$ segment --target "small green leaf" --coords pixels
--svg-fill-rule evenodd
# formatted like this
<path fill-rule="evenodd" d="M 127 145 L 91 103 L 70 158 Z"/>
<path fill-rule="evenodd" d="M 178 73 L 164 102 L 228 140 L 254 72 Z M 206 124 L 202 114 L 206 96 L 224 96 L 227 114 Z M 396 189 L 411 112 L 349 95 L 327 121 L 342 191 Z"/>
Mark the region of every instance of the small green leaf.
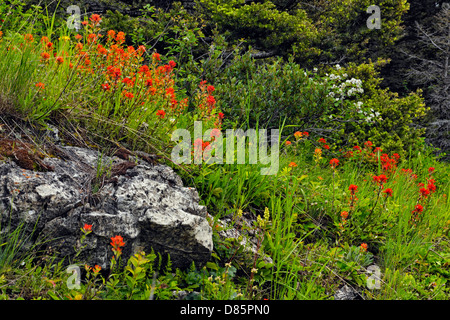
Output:
<path fill-rule="evenodd" d="M 211 262 L 207 262 L 206 265 L 206 267 L 217 271 L 218 269 L 218 267 L 215 263 Z"/>
<path fill-rule="evenodd" d="M 219 198 L 221 193 L 223 192 L 223 189 L 221 188 L 216 188 L 212 190 L 212 193 L 215 197 Z"/>

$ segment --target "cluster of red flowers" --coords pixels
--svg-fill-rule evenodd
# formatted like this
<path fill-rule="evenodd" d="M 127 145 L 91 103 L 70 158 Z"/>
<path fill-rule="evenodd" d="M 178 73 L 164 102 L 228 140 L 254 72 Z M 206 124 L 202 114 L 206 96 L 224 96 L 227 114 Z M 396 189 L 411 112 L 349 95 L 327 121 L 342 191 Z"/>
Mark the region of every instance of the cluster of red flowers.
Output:
<path fill-rule="evenodd" d="M 203 141 L 203 139 L 199 138 L 194 141 L 194 151 L 192 151 L 192 154 L 194 154 L 195 159 L 200 159 L 204 151 L 211 151 L 212 147 L 211 143 L 215 141 L 217 137 L 221 136 L 222 132 L 217 128 L 213 128 L 210 132 L 211 142 L 209 141 Z"/>
<path fill-rule="evenodd" d="M 212 128 L 214 129 L 211 129 L 210 136 L 213 138 L 211 139 L 215 139 L 215 137 L 217 137 L 221 136 L 222 133 L 221 133 L 220 129 L 216 128 Z"/>
<path fill-rule="evenodd" d="M 118 82 L 116 81 L 121 77 L 122 73 L 120 68 L 118 67 L 108 66 L 107 69 L 107 74 L 110 78 L 114 79 L 114 82 Z"/>
<path fill-rule="evenodd" d="M 158 110 L 156 113 L 156 114 L 160 119 L 164 119 L 164 118 L 166 114 L 167 113 L 163 110 Z"/>
<path fill-rule="evenodd" d="M 203 141 L 203 139 L 199 138 L 194 141 L 194 150 L 202 149 L 200 150 L 204 151 L 211 148 L 210 142 L 208 141 Z"/>
<path fill-rule="evenodd" d="M 40 54 L 42 62 L 48 64 L 53 54 L 57 66 L 63 65 L 66 59 L 70 69 L 76 68 L 77 75 L 90 74 L 101 74 L 105 77 L 99 84 L 100 91 L 112 96 L 119 92 L 123 98 L 123 102 L 135 106 L 142 106 L 143 111 L 148 109 L 144 106 L 161 106 L 153 111 L 156 118 L 165 119 L 167 114 L 174 116 L 180 115 L 188 106 L 188 98 L 178 100 L 174 90 L 175 81 L 172 73 L 178 64 L 172 60 L 165 64 L 161 64 L 161 55 L 155 52 L 151 56 L 151 61 L 149 65 L 142 65 L 143 55 L 146 51 L 145 47 L 141 45 L 136 50 L 133 46 L 125 46 L 125 33 L 112 30 L 107 31 L 105 44 L 100 44 L 99 39 L 103 37 L 100 33 L 100 24 L 102 20 L 99 14 L 94 14 L 88 19 L 83 22 L 85 35 L 75 34 L 74 55 L 69 58 L 66 54 L 56 56 L 55 47 L 48 37 L 41 37 L 42 50 Z M 225 117 L 224 113 L 216 111 L 217 102 L 213 94 L 215 87 L 202 81 L 200 85 L 198 105 L 201 120 L 212 120 L 215 127 L 220 129 L 222 121 Z M 34 41 L 32 34 L 26 34 L 24 39 L 28 44 Z M 39 83 L 35 85 L 40 89 L 44 89 L 44 84 Z"/>
<path fill-rule="evenodd" d="M 113 251 L 115 255 L 119 255 L 122 253 L 122 249 L 121 247 L 125 246 L 125 242 L 124 244 L 123 240 L 122 236 L 116 235 L 115 237 L 111 237 L 111 241 L 110 245 L 112 246 L 112 251 Z"/>
<path fill-rule="evenodd" d="M 422 198 L 426 199 L 430 193 L 430 190 L 426 188 L 423 187 L 419 189 L 420 197 L 421 198 Z"/>
<path fill-rule="evenodd" d="M 378 163 L 378 160 L 381 164 L 382 171 L 388 174 L 394 172 L 397 167 L 398 162 L 400 158 L 400 155 L 396 153 L 393 154 L 391 158 L 387 153 L 381 153 L 383 150 L 379 147 L 373 148 L 373 143 L 370 141 L 366 141 L 363 148 L 357 145 L 353 146 L 353 151 L 348 151 L 344 154 L 346 158 L 351 158 L 355 156 L 354 152 L 357 152 L 358 155 L 363 155 L 367 161 Z"/>
<path fill-rule="evenodd" d="M 356 191 L 357 193 L 358 186 L 357 186 L 353 184 L 352 183 L 349 187 L 349 189 L 351 193 L 351 195 L 355 195 Z"/>
<path fill-rule="evenodd" d="M 334 158 L 330 160 L 330 166 L 333 170 L 334 169 L 339 165 L 339 160 L 335 158 Z"/>
<path fill-rule="evenodd" d="M 386 175 L 384 174 L 382 174 L 378 176 L 374 175 L 373 177 L 373 181 L 377 183 L 382 189 L 385 182 L 386 183 L 388 179 Z"/>
<path fill-rule="evenodd" d="M 305 132 L 296 131 L 294 134 L 294 137 L 296 141 L 298 141 L 302 139 L 304 137 L 308 137 L 309 135 L 309 133 L 305 131 Z M 286 146 L 288 146 L 292 144 L 292 142 L 288 140 L 285 143 Z"/>
<path fill-rule="evenodd" d="M 100 272 L 102 268 L 98 265 L 96 265 L 93 267 L 91 267 L 86 264 L 85 266 L 85 270 L 89 272 L 90 271 L 91 271 L 96 275 Z"/>
<path fill-rule="evenodd" d="M 294 136 L 296 140 L 301 139 L 303 136 L 308 137 L 309 135 L 309 133 L 305 131 L 306 132 L 302 132 L 298 131 L 294 133 Z"/>
<path fill-rule="evenodd" d="M 94 14 L 90 17 L 90 21 L 94 24 L 92 25 L 97 25 L 101 22 L 101 18 L 100 15 L 96 14 Z"/>
<path fill-rule="evenodd" d="M 123 237 L 119 235 L 114 236 L 116 237 L 111 237 L 111 240 L 110 245 L 112 246 L 112 250 L 117 258 L 122 252 L 122 247 L 126 245 L 125 244 L 123 240 Z M 92 232 L 92 224 L 84 224 L 84 225 L 81 229 L 81 230 L 85 236 Z M 87 270 L 89 269 L 94 271 L 94 273 L 98 273 L 101 269 L 102 268 L 96 265 L 94 268 L 89 267 Z"/>
<path fill-rule="evenodd" d="M 207 80 L 200 81 L 199 87 L 200 91 L 198 93 L 196 98 L 199 111 L 200 111 L 200 117 L 206 120 L 214 120 L 214 127 L 220 129 L 222 125 L 222 121 L 225 116 L 222 112 L 215 113 L 216 105 L 216 98 L 211 94 L 215 91 L 215 87 L 211 85 L 207 85 Z"/>
<path fill-rule="evenodd" d="M 51 56 L 51 54 L 54 48 L 52 42 L 50 42 L 49 38 L 45 36 L 43 36 L 40 41 L 42 45 L 43 50 L 40 55 L 42 59 L 41 58 L 41 62 L 46 63 L 47 63 Z M 27 42 L 31 42 L 34 40 L 33 39 L 32 35 L 25 35 L 25 39 L 27 39 Z M 56 53 L 53 54 L 56 55 Z"/>
<path fill-rule="evenodd" d="M 57 65 L 59 65 L 63 64 L 64 60 L 63 57 L 59 56 L 58 57 L 57 55 L 56 60 Z"/>
<path fill-rule="evenodd" d="M 124 97 L 128 99 L 132 99 L 134 98 L 134 94 L 126 90 L 123 90 L 122 93 Z"/>
<path fill-rule="evenodd" d="M 32 34 L 26 34 L 25 33 L 24 38 L 27 43 L 31 43 L 34 42 L 34 38 Z"/>
<path fill-rule="evenodd" d="M 323 138 L 321 138 L 317 141 L 323 144 L 323 148 L 327 150 L 328 150 L 330 149 L 329 145 L 326 144 L 326 140 Z"/>
<path fill-rule="evenodd" d="M 435 180 L 433 179 L 429 179 L 427 180 L 428 184 L 427 186 L 429 191 L 429 192 L 434 193 L 436 191 Z"/>
<path fill-rule="evenodd" d="M 120 95 L 120 103 L 127 107 L 122 109 L 114 108 L 114 115 L 120 116 L 116 110 L 128 110 L 130 114 L 137 111 L 144 124 L 149 122 L 146 117 L 153 117 L 158 121 L 169 121 L 173 124 L 179 115 L 185 111 L 188 105 L 188 98 L 180 99 L 176 96 L 174 73 L 177 63 L 172 60 L 165 64 L 161 63 L 162 58 L 159 53 L 154 52 L 148 65 L 143 65 L 145 49 L 142 45 L 137 48 L 125 45 L 125 33 L 112 30 L 107 31 L 104 43 L 100 43 L 102 36 L 100 26 L 102 19 L 99 14 L 94 14 L 88 19 L 83 21 L 84 35 L 76 34 L 73 46 L 73 55 L 68 55 L 63 52 L 57 55 L 58 50 L 48 37 L 44 36 L 40 39 L 41 44 L 39 50 L 41 62 L 49 65 L 53 55 L 56 66 L 62 70 L 66 62 L 73 73 L 80 81 L 93 74 L 101 76 L 97 90 L 102 92 L 101 99 L 106 100 L 110 99 L 116 101 L 117 95 Z M 201 80 L 196 101 L 198 120 L 210 121 L 210 125 L 219 130 L 226 115 L 217 109 L 217 101 L 213 94 L 217 89 L 213 86 Z M 38 91 L 44 91 L 45 83 L 39 82 L 35 84 Z M 26 34 L 25 43 L 31 43 L 35 40 L 31 34 Z M 209 143 L 201 141 L 201 146 L 203 150 L 208 147 Z M 60 38 L 60 40 L 70 40 L 70 36 Z M 309 135 L 305 131 L 302 135 Z"/>
<path fill-rule="evenodd" d="M 395 170 L 397 164 L 400 158 L 400 155 L 396 153 L 394 153 L 392 158 L 389 158 L 388 154 L 382 154 L 380 157 L 380 161 L 382 165 L 382 170 L 386 172 L 391 172 L 394 170 Z"/>
<path fill-rule="evenodd" d="M 341 217 L 342 221 L 338 225 L 341 230 L 343 230 L 345 225 L 347 224 L 347 219 L 349 215 L 350 214 L 346 211 L 342 211 L 341 213 Z"/>
<path fill-rule="evenodd" d="M 349 186 L 350 196 L 350 209 L 352 210 L 354 206 L 356 201 L 358 200 L 356 196 L 356 191 L 357 193 L 358 186 L 352 184 Z"/>
<path fill-rule="evenodd" d="M 108 83 L 105 83 L 101 84 L 101 86 L 104 91 L 108 91 L 112 88 L 111 87 Z"/>
<path fill-rule="evenodd" d="M 387 196 L 392 197 L 393 194 L 393 190 L 390 188 L 385 188 L 387 189 L 383 190 L 383 193 Z"/>
<path fill-rule="evenodd" d="M 412 169 L 406 169 L 402 168 L 401 171 L 408 175 L 409 175 L 410 178 L 415 180 L 416 178 L 417 180 L 417 175 L 413 173 Z"/>
<path fill-rule="evenodd" d="M 416 204 L 411 214 L 410 223 L 415 225 L 419 221 L 424 209 L 424 205 L 426 205 L 426 201 L 436 190 L 435 179 L 432 178 L 432 175 L 435 170 L 434 166 L 428 169 L 429 174 L 429 178 L 427 179 L 427 183 L 426 188 L 424 183 L 418 183 L 419 191 L 419 196 Z M 411 173 L 412 171 L 407 171 L 405 172 Z"/>
<path fill-rule="evenodd" d="M 382 192 L 386 197 L 391 197 L 393 196 L 393 192 L 392 188 L 388 188 L 384 189 L 385 183 L 387 183 L 388 179 L 388 178 L 385 174 L 381 174 L 377 176 L 375 175 L 373 175 L 373 180 L 379 187 L 378 191 L 379 193 Z"/>
<path fill-rule="evenodd" d="M 360 246 L 360 250 L 363 252 L 366 252 L 368 248 L 368 245 L 366 243 L 362 243 Z"/>
<path fill-rule="evenodd" d="M 416 204 L 413 211 L 411 213 L 410 224 L 416 225 L 418 221 L 419 221 L 421 216 L 419 216 L 423 213 L 424 207 L 420 204 Z"/>
<path fill-rule="evenodd" d="M 193 156 L 194 154 L 194 158 L 195 164 L 203 158 L 203 152 L 206 151 L 210 151 L 212 147 L 209 141 L 203 141 L 203 139 L 199 138 L 193 142 L 194 149 L 192 152 Z"/>
<path fill-rule="evenodd" d="M 124 102 L 136 105 L 143 105 L 147 102 L 163 99 L 167 108 L 156 111 L 156 116 L 163 120 L 168 109 L 175 114 L 183 111 L 187 105 L 187 99 L 177 101 L 174 89 L 174 81 L 171 74 L 177 63 L 170 60 L 167 65 L 159 65 L 161 58 L 159 53 L 152 53 L 152 66 L 141 65 L 136 74 L 136 66 L 140 65 L 143 60 L 143 55 L 146 51 L 145 46 L 140 46 L 136 49 L 131 46 L 124 46 L 125 38 L 125 33 L 108 30 L 107 35 L 106 46 L 96 43 L 101 36 L 98 25 L 101 21 L 101 16 L 93 14 L 85 23 L 87 35 L 87 51 L 83 51 L 84 43 L 78 42 L 75 47 L 77 66 L 78 72 L 93 73 L 93 65 L 97 73 L 102 72 L 106 79 L 99 85 L 104 92 L 111 92 L 111 96 L 118 91 L 125 98 Z M 76 35 L 76 39 L 80 42 L 83 36 Z"/>

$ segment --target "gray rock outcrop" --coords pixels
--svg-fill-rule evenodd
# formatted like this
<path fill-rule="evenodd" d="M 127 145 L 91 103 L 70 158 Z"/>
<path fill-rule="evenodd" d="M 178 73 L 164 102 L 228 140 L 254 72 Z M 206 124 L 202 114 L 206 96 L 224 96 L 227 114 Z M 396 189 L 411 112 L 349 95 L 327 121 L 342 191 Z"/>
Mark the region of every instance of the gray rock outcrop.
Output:
<path fill-rule="evenodd" d="M 361 297 L 357 290 L 356 290 L 352 287 L 346 284 L 340 288 L 334 295 L 334 299 L 337 300 L 357 300 L 361 299 Z"/>
<path fill-rule="evenodd" d="M 29 234 L 35 229 L 31 242 L 45 238 L 47 246 L 51 246 L 56 253 L 71 263 L 76 251 L 81 249 L 79 260 L 90 265 L 98 264 L 103 268 L 108 268 L 113 253 L 110 246 L 111 238 L 119 234 L 125 241 L 122 260 L 139 251 L 150 253 L 152 248 L 164 257 L 169 254 L 174 267 L 187 268 L 193 261 L 199 266 L 209 259 L 213 247 L 212 230 L 206 218 L 206 208 L 198 204 L 199 198 L 195 189 L 184 187 L 181 180 L 170 167 L 159 164 L 151 164 L 141 159 L 124 160 L 117 157 L 99 156 L 97 151 L 75 147 L 58 146 L 58 157 L 43 158 L 42 162 L 51 170 L 40 172 L 24 169 L 9 159 L 0 161 L 0 212 L 2 232 L 10 232 L 5 226 L 10 224 L 13 228 L 24 222 L 24 233 Z M 81 229 L 86 224 L 92 225 L 92 231 L 87 237 L 84 244 L 80 246 Z"/>

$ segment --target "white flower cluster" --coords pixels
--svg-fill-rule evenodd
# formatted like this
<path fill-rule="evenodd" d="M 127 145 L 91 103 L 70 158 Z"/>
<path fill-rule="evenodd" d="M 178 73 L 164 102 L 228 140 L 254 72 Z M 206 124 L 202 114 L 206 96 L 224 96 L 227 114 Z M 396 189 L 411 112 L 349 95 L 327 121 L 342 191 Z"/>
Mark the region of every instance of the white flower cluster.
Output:
<path fill-rule="evenodd" d="M 326 74 L 329 80 L 332 80 L 336 82 L 344 81 L 339 84 L 333 84 L 331 87 L 332 91 L 327 95 L 337 100 L 335 101 L 343 100 L 343 99 L 351 97 L 364 93 L 364 89 L 362 87 L 362 80 L 353 78 L 342 81 L 349 76 L 346 74 L 341 75 L 329 74 L 331 75 Z"/>
<path fill-rule="evenodd" d="M 355 86 L 360 87 L 362 86 L 362 80 L 353 78 L 352 79 L 346 80 L 346 83 L 354 84 Z"/>
<path fill-rule="evenodd" d="M 324 78 L 322 84 L 325 84 L 331 82 L 330 92 L 328 94 L 329 97 L 333 98 L 337 101 L 352 98 L 357 98 L 359 94 L 363 94 L 364 92 L 362 80 L 354 78 L 348 79 L 348 74 L 340 72 L 340 74 L 333 74 L 326 73 Z M 351 104 L 363 120 L 369 123 L 374 123 L 375 121 L 379 121 L 383 120 L 379 112 L 364 106 L 364 104 L 361 100 L 356 102 L 351 102 Z M 339 65 L 335 65 L 335 69 L 339 70 L 343 69 Z M 329 115 L 328 118 L 333 119 L 334 115 Z M 314 72 L 317 72 L 317 68 L 314 68 Z"/>
<path fill-rule="evenodd" d="M 349 97 L 354 95 L 356 93 L 362 93 L 365 91 L 361 88 L 350 88 L 347 92 L 347 94 Z"/>
<path fill-rule="evenodd" d="M 329 78 L 332 80 L 340 80 L 341 78 L 341 76 L 339 75 L 338 75 L 333 74 L 329 75 Z"/>
<path fill-rule="evenodd" d="M 367 112 L 361 109 L 360 107 L 362 106 L 362 102 L 359 102 L 356 104 L 357 108 L 357 112 L 365 116 L 365 121 L 367 122 L 371 122 L 375 119 L 379 120 L 380 122 L 382 119 L 382 117 L 381 117 L 379 112 L 375 112 L 374 109 L 371 108 L 369 112 Z"/>

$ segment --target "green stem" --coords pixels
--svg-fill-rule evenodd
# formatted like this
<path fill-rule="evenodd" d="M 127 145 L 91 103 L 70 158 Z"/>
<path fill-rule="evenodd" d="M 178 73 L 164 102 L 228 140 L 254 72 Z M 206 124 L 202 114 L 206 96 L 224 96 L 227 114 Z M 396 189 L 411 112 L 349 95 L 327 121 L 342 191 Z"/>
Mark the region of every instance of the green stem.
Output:
<path fill-rule="evenodd" d="M 365 222 L 362 227 L 364 229 L 372 220 L 372 216 L 375 208 L 378 202 L 381 193 L 382 187 L 383 189 L 383 184 L 380 184 L 378 191 L 377 197 L 375 202 L 373 206 L 371 211 L 367 217 L 366 221 Z"/>

